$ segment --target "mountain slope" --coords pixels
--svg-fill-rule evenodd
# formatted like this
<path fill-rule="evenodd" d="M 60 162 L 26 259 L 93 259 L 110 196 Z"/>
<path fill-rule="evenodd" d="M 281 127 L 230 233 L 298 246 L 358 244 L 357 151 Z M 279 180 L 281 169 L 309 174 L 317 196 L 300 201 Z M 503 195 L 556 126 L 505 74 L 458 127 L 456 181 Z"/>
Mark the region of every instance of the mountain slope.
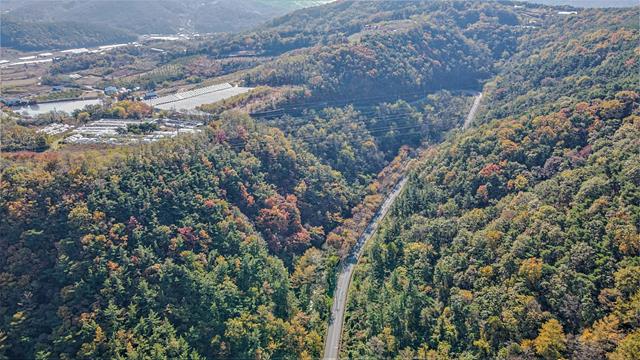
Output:
<path fill-rule="evenodd" d="M 518 38 L 528 31 L 520 25 L 522 16 L 515 12 L 512 6 L 497 4 L 426 1 L 407 2 L 385 1 L 378 2 L 342 1 L 320 7 L 300 10 L 273 20 L 255 31 L 221 38 L 199 50 L 217 57 L 229 56 L 240 52 L 276 56 L 276 59 L 248 72 L 244 77 L 246 84 L 278 86 L 289 85 L 304 85 L 313 96 L 325 99 L 358 95 L 364 97 L 393 93 L 400 94 L 415 93 L 445 89 L 456 90 L 477 88 L 479 83 L 491 76 L 496 59 L 509 56 L 517 47 Z"/>
<path fill-rule="evenodd" d="M 638 173 L 638 93 L 637 53 L 638 31 L 635 10 L 597 10 L 563 18 L 547 7 L 533 6 L 518 10 L 509 3 L 446 1 L 344 1 L 294 12 L 250 32 L 218 37 L 210 45 L 191 50 L 225 58 L 242 49 L 278 57 L 247 73 L 246 81 L 290 85 L 277 90 L 266 86 L 228 101 L 232 105 L 258 98 L 270 106 L 274 91 L 293 101 L 281 107 L 293 114 L 252 119 L 245 114 L 203 106 L 216 114 L 200 134 L 184 134 L 152 144 L 112 148 L 57 147 L 42 153 L 2 153 L 0 166 L 0 358 L 316 359 L 320 358 L 337 266 L 403 169 L 404 162 L 415 147 L 429 148 L 410 175 L 406 188 L 366 254 L 366 261 L 355 279 L 345 326 L 344 354 L 357 358 L 519 359 L 548 358 L 630 358 L 638 337 Z M 479 85 L 488 80 L 479 127 L 453 135 L 449 130 L 462 125 L 472 99 L 457 92 L 424 93 L 433 89 Z M 67 122 L 113 113 L 118 104 L 90 107 Z M 37 133 L 33 127 L 29 132 L 9 132 L 9 136 L 28 138 Z M 522 26 L 532 15 L 542 22 L 535 28 Z M 416 96 L 400 101 L 407 90 Z"/>
<path fill-rule="evenodd" d="M 640 180 L 637 173 L 640 160 L 640 107 L 636 84 L 640 83 L 636 53 L 640 34 L 637 27 L 626 28 L 624 20 L 638 15 L 636 10 L 591 11 L 533 34 L 523 42 L 519 53 L 501 68 L 495 81 L 488 86 L 484 125 L 458 135 L 427 152 L 410 177 L 407 187 L 368 252 L 363 266 L 355 278 L 347 312 L 342 354 L 351 357 L 402 357 L 533 359 L 540 358 L 598 358 L 626 359 L 637 344 L 638 332 L 639 266 Z M 537 82 L 538 73 L 546 77 Z"/>
<path fill-rule="evenodd" d="M 38 165 L 4 167 L 1 193 L 0 252 L 9 255 L 0 259 L 2 327 L 0 354 L 9 358 L 32 358 L 43 355 L 74 358 L 110 358 L 149 355 L 169 359 L 181 357 L 222 359 L 253 358 L 259 355 L 295 358 L 305 355 L 319 358 L 322 344 L 320 336 L 308 328 L 293 299 L 285 264 L 312 244 L 350 207 L 353 196 L 342 176 L 284 137 L 280 131 L 255 124 L 247 116 L 227 115 L 222 123 L 198 135 L 143 148 L 100 164 L 100 160 L 85 154 L 69 162 L 55 152 Z"/>

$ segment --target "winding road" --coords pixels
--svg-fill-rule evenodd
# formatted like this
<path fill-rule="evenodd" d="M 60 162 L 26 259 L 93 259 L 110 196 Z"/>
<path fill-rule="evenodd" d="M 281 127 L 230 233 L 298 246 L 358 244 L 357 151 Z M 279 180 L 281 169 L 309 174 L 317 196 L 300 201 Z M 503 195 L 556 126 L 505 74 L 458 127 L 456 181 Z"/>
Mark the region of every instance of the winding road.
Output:
<path fill-rule="evenodd" d="M 362 253 L 366 243 L 375 233 L 378 228 L 380 223 L 404 188 L 407 182 L 407 178 L 403 177 L 395 186 L 391 193 L 389 194 L 365 230 L 358 239 L 351 253 L 343 262 L 339 270 L 327 334 L 325 341 L 325 346 L 323 359 L 331 360 L 338 359 L 339 355 L 348 291 L 353 273 L 356 265 Z M 464 122 L 463 129 L 468 128 L 475 118 L 478 109 L 482 98 L 482 93 L 478 93 L 475 97 L 473 104 Z"/>

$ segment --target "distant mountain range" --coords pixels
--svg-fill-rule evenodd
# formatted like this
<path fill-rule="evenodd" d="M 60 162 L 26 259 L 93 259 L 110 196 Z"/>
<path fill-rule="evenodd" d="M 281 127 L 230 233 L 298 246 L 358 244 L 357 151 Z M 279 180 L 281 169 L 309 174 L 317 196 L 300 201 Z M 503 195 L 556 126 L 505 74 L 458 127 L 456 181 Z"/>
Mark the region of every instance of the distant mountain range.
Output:
<path fill-rule="evenodd" d="M 4 46 L 24 50 L 36 50 L 98 45 L 133 40 L 140 34 L 174 34 L 180 32 L 197 32 L 201 33 L 222 32 L 236 32 L 250 29 L 268 20 L 300 8 L 324 4 L 334 0 L 87 0 L 83 1 L 71 0 L 4 0 L 0 16 L 2 22 L 0 43 Z M 552 5 L 568 5 L 580 7 L 617 7 L 638 5 L 638 0 L 526 0 L 530 2 Z"/>
<path fill-rule="evenodd" d="M 536 3 L 548 5 L 568 5 L 576 7 L 593 7 L 597 8 L 612 7 L 627 7 L 638 6 L 640 3 L 638 0 L 525 0 L 532 3 Z"/>
<path fill-rule="evenodd" d="M 640 3 L 638 0 L 525 0 L 525 1 L 533 3 L 548 5 L 568 5 L 578 7 L 593 7 L 597 8 L 612 7 L 625 7 L 638 6 Z"/>
<path fill-rule="evenodd" d="M 94 0 L 81 1 L 67 0 L 7 0 L 3 2 L 2 23 L 2 42 L 4 46 L 27 50 L 45 49 L 62 47 L 95 45 L 111 41 L 133 39 L 138 35 L 154 33 L 161 34 L 171 34 L 183 31 L 207 33 L 212 32 L 234 32 L 248 29 L 273 18 L 299 8 L 326 3 L 330 0 L 160 0 L 156 1 L 144 0 L 120 0 L 116 1 Z"/>
<path fill-rule="evenodd" d="M 0 28 L 0 42 L 3 47 L 25 50 L 62 49 L 128 42 L 137 39 L 136 34 L 113 27 L 65 21 L 53 22 L 36 22 L 18 21 L 3 18 Z"/>

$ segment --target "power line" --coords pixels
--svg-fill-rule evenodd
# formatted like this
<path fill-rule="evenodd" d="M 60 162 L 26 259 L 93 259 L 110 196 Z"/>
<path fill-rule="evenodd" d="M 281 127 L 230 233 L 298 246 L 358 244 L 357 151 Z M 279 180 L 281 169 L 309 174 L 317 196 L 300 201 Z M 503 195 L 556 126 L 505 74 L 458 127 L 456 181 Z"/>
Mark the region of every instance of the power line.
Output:
<path fill-rule="evenodd" d="M 403 130 L 409 130 L 422 128 L 425 124 L 412 124 L 414 125 L 402 126 L 385 126 L 371 129 L 367 128 L 348 129 L 341 134 L 359 135 L 371 135 L 390 131 Z M 240 141 L 227 141 L 225 144 L 237 151 L 245 148 L 248 142 Z M 309 140 L 313 140 L 317 138 L 317 135 L 310 136 L 287 138 L 290 142 L 301 142 L 303 143 Z M 394 135 L 397 136 L 424 133 L 421 131 L 417 131 L 413 132 L 405 132 Z"/>
<path fill-rule="evenodd" d="M 283 105 L 276 109 L 252 113 L 250 115 L 253 117 L 261 117 L 273 113 L 283 112 L 286 110 L 315 108 L 325 108 L 330 104 L 338 104 L 343 103 L 347 105 L 353 104 L 357 102 L 372 100 L 389 99 L 391 100 L 396 99 L 395 101 L 402 100 L 402 97 L 409 95 L 426 95 L 427 91 L 416 91 L 414 92 L 397 93 L 393 95 L 382 95 L 347 99 L 325 100 L 321 100 L 301 103 L 300 105 L 295 104 Z M 314 106 L 313 104 L 318 104 Z"/>
<path fill-rule="evenodd" d="M 408 92 L 396 93 L 392 95 L 381 95 L 365 97 L 355 97 L 344 99 L 325 100 L 307 101 L 302 102 L 299 104 L 293 104 L 283 105 L 276 109 L 250 113 L 251 117 L 260 117 L 261 114 L 267 114 L 277 112 L 284 112 L 284 110 L 298 109 L 319 108 L 329 107 L 325 105 L 344 103 L 348 105 L 363 101 L 372 100 L 388 99 L 397 101 L 404 100 L 402 97 L 414 95 L 425 95 L 425 97 L 429 95 L 429 91 L 424 90 Z M 473 90 L 451 90 L 441 89 L 453 93 L 459 93 L 476 92 Z M 312 107 L 313 103 L 318 105 Z"/>
<path fill-rule="evenodd" d="M 406 111 L 402 112 L 387 114 L 377 114 L 374 112 L 356 114 L 353 118 L 350 117 L 339 119 L 335 123 L 351 121 L 352 124 L 366 124 L 374 122 L 374 120 L 389 120 L 400 119 L 416 113 Z M 308 116 L 304 117 L 297 117 L 293 118 L 287 123 L 282 124 L 276 121 L 265 124 L 269 126 L 281 128 L 281 130 L 291 132 L 308 125 L 319 124 L 324 124 L 331 123 L 331 120 L 325 119 L 320 116 Z M 283 122 L 287 120 L 280 120 Z"/>
<path fill-rule="evenodd" d="M 377 128 L 371 128 L 367 126 L 377 121 L 388 121 L 399 120 L 410 115 L 419 114 L 411 111 L 407 111 L 396 113 L 383 114 L 378 114 L 380 110 L 376 109 L 364 113 L 360 112 L 354 114 L 355 120 L 355 124 L 363 126 L 355 129 L 342 129 L 342 134 L 348 133 L 354 135 L 360 134 L 365 135 L 394 130 L 400 130 L 422 127 L 426 124 L 423 123 L 406 126 L 387 125 Z M 308 115 L 295 117 L 287 115 L 290 119 L 282 120 L 284 116 L 279 119 L 281 121 L 287 121 L 287 124 L 278 124 L 276 119 L 276 124 L 270 123 L 266 125 L 277 127 L 282 131 L 289 140 L 303 142 L 317 139 L 318 135 L 304 136 L 293 136 L 296 132 L 301 130 L 305 126 L 314 124 L 314 120 L 325 120 L 318 114 L 310 114 Z M 226 142 L 232 148 L 238 150 L 243 148 L 247 144 L 243 141 Z M 370 114 L 377 114 L 377 116 L 366 116 Z M 405 133 L 407 135 L 421 132 Z M 337 119 L 345 121 L 346 119 Z M 304 120 L 297 122 L 295 120 Z"/>
<path fill-rule="evenodd" d="M 381 108 L 372 109 L 378 107 L 374 105 L 370 111 L 362 112 L 355 109 L 353 110 L 357 112 L 354 115 L 356 121 L 362 121 L 379 119 L 382 120 L 392 118 L 390 117 L 406 116 L 415 114 L 420 116 L 420 113 L 411 111 L 394 112 L 393 110 L 385 114 Z M 315 114 L 310 114 L 298 116 L 284 115 L 276 120 L 272 120 L 265 122 L 272 127 L 275 123 L 276 128 L 279 125 L 278 122 L 286 121 L 295 124 L 297 120 L 308 120 L 301 122 L 297 122 L 299 124 L 305 125 L 310 123 L 316 119 L 323 119 L 321 113 L 313 113 Z M 286 127 L 291 127 L 287 124 L 282 124 Z M 289 117 L 285 120 L 282 120 L 286 117 Z M 370 115 L 377 115 L 375 116 L 368 116 Z"/>

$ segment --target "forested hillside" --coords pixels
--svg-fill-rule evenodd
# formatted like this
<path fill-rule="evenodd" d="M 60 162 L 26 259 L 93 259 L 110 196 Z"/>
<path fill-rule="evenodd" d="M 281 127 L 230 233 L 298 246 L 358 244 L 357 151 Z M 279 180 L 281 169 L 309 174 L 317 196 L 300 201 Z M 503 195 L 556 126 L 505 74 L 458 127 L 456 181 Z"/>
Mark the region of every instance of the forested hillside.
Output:
<path fill-rule="evenodd" d="M 491 44 L 488 48 L 505 50 L 516 45 L 513 33 L 519 31 L 511 27 L 520 23 L 520 19 L 512 6 L 495 3 L 488 4 L 478 1 L 453 1 L 449 2 L 427 1 L 339 1 L 320 7 L 315 7 L 299 10 L 277 18 L 249 32 L 218 38 L 202 49 L 208 52 L 219 56 L 238 51 L 246 51 L 259 52 L 271 55 L 283 53 L 287 51 L 315 46 L 345 44 L 350 40 L 356 40 L 355 35 L 391 33 L 427 22 L 456 29 L 473 39 L 481 39 L 484 43 Z M 534 15 L 536 7 L 529 9 Z"/>
<path fill-rule="evenodd" d="M 367 111 L 351 107 L 327 109 L 298 118 L 285 117 L 269 120 L 270 128 L 238 113 L 225 113 L 203 134 L 105 154 L 71 154 L 50 152 L 39 155 L 17 154 L 2 164 L 0 250 L 7 256 L 0 259 L 2 333 L 0 349 L 10 358 L 26 354 L 91 358 L 156 354 L 168 358 L 197 354 L 209 358 L 251 358 L 268 355 L 278 358 L 320 357 L 332 278 L 337 259 L 334 250 L 320 250 L 330 232 L 345 221 L 365 194 L 379 197 L 377 190 L 385 176 L 375 176 L 404 145 L 416 146 L 424 139 L 437 140 L 444 132 L 460 124 L 468 105 L 467 98 L 442 92 L 412 106 L 404 102 L 379 105 Z"/>
<path fill-rule="evenodd" d="M 501 70 L 496 80 L 489 85 L 483 125 L 461 134 L 427 152 L 410 176 L 409 184 L 367 252 L 365 263 L 355 277 L 349 305 L 342 353 L 351 357 L 448 358 L 520 358 L 633 359 L 638 353 L 640 341 L 638 310 L 640 297 L 640 206 L 640 154 L 639 65 L 637 61 L 638 27 L 625 21 L 637 16 L 637 9 L 606 13 L 589 11 L 574 19 L 553 24 L 547 31 L 535 33 L 523 40 L 520 50 Z"/>
<path fill-rule="evenodd" d="M 392 34 L 378 34 L 366 35 L 353 43 L 314 48 L 286 55 L 247 74 L 244 79 L 247 85 L 267 84 L 271 86 L 294 85 L 305 85 L 315 97 L 325 98 L 348 97 L 363 97 L 433 91 L 441 89 L 453 89 L 478 88 L 479 80 L 488 77 L 492 62 L 489 54 L 480 47 L 468 41 L 458 33 L 425 25 L 407 24 L 408 28 Z M 407 46 L 397 44 L 413 44 Z"/>
<path fill-rule="evenodd" d="M 385 1 L 358 2 L 346 1 L 332 4 L 319 8 L 301 10 L 275 20 L 258 31 L 221 39 L 206 50 L 210 53 L 219 56 L 239 51 L 270 55 L 282 55 L 275 60 L 258 67 L 244 76 L 246 85 L 304 85 L 314 97 L 332 99 L 346 96 L 361 97 L 395 94 L 400 97 L 410 94 L 446 89 L 478 89 L 480 82 L 492 76 L 495 60 L 509 56 L 515 49 L 518 37 L 527 31 L 519 25 L 521 20 L 511 6 L 495 4 L 487 5 L 480 2 L 407 2 Z"/>
<path fill-rule="evenodd" d="M 213 129 L 201 137 L 145 148 L 128 154 L 117 164 L 97 168 L 89 158 L 79 164 L 54 156 L 28 169 L 21 166 L 5 169 L 2 184 L 2 236 L 0 241 L 2 277 L 3 351 L 7 357 L 62 356 L 86 358 L 154 355 L 172 358 L 199 354 L 214 358 L 254 357 L 261 350 L 275 356 L 300 356 L 304 351 L 317 358 L 322 344 L 321 334 L 306 334 L 306 321 L 292 298 L 287 272 L 292 256 L 323 240 L 324 227 L 330 229 L 334 218 L 345 215 L 355 197 L 340 174 L 323 165 L 305 151 L 293 148 L 280 132 L 258 126 L 238 115 L 228 116 L 220 128 Z"/>
<path fill-rule="evenodd" d="M 584 10 L 579 17 L 568 18 L 550 22 L 544 32 L 535 32 L 523 37 L 521 48 L 495 80 L 489 83 L 487 87 L 490 106 L 486 106 L 483 117 L 487 120 L 509 116 L 518 116 L 525 113 L 540 114 L 556 111 L 582 100 L 601 98 L 617 90 L 637 88 L 637 78 L 631 75 L 638 67 L 636 38 L 639 24 L 634 20 L 634 13 L 638 13 L 637 7 L 635 11 L 610 9 L 606 11 L 606 16 L 599 10 Z"/>
<path fill-rule="evenodd" d="M 60 147 L 51 135 L 18 126 L 19 116 L 3 109 L 11 121 L 1 140 L 11 151 L 25 144 L 41 152 L 17 151 L 0 158 L 0 358 L 70 359 L 155 358 L 231 359 L 321 359 L 338 263 L 347 254 L 412 157 L 426 148 L 412 166 L 409 183 L 369 250 L 352 286 L 343 344 L 343 354 L 356 358 L 597 358 L 627 359 L 638 342 L 640 184 L 638 62 L 637 9 L 585 11 L 576 16 L 560 17 L 555 9 L 479 1 L 340 1 L 323 6 L 296 11 L 249 32 L 217 37 L 208 44 L 191 43 L 189 50 L 163 54 L 170 60 L 196 54 L 220 59 L 245 55 L 251 64 L 228 76 L 240 83 L 263 86 L 225 101 L 200 107 L 211 115 L 200 133 L 181 135 L 155 143 L 113 147 Z M 152 111 L 138 102 L 120 101 L 110 105 L 93 105 L 69 116 L 76 122 L 140 110 Z M 470 131 L 459 130 L 471 105 L 473 92 L 485 88 L 481 114 Z M 88 68 L 96 58 L 79 57 L 80 65 L 68 59 L 57 66 Z M 245 114 L 250 101 L 258 113 Z"/>
<path fill-rule="evenodd" d="M 470 96 L 454 95 L 448 92 L 438 92 L 411 104 L 401 100 L 393 103 L 382 103 L 376 106 L 360 107 L 353 106 L 324 108 L 319 110 L 309 109 L 301 116 L 292 117 L 287 115 L 274 119 L 266 120 L 268 124 L 282 129 L 285 133 L 298 139 L 304 139 L 305 147 L 311 152 L 344 175 L 350 181 L 355 181 L 363 186 L 368 184 L 372 179 L 389 161 L 395 157 L 402 146 L 418 147 L 424 142 L 438 142 L 447 131 L 462 125 L 465 113 L 470 106 Z"/>

